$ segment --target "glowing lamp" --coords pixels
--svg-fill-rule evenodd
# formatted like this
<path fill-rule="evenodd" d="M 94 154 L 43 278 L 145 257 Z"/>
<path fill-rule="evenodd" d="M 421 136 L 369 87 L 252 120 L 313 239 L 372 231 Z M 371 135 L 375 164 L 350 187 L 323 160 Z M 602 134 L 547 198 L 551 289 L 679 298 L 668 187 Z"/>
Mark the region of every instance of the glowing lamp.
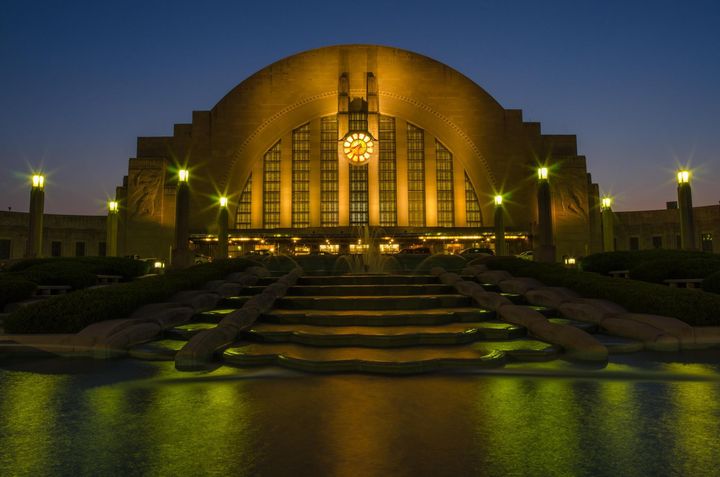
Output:
<path fill-rule="evenodd" d="M 36 174 L 32 176 L 32 187 L 35 188 L 43 188 L 44 186 L 44 177 L 45 176 Z"/>
<path fill-rule="evenodd" d="M 503 201 L 503 199 L 502 195 L 496 195 L 494 198 L 495 205 L 499 206 L 502 205 Z"/>
<path fill-rule="evenodd" d="M 178 178 L 179 182 L 188 182 L 189 180 L 189 171 L 186 169 L 182 169 L 178 171 Z"/>
<path fill-rule="evenodd" d="M 164 263 L 161 261 L 158 261 L 154 262 L 154 268 L 157 269 L 163 269 L 164 267 Z"/>
<path fill-rule="evenodd" d="M 547 180 L 548 178 L 548 174 L 549 172 L 547 167 L 541 167 L 539 168 L 538 169 L 538 176 L 539 180 Z"/>
<path fill-rule="evenodd" d="M 690 175 L 690 171 L 688 170 L 681 170 L 677 172 L 677 180 L 679 184 L 684 184 L 689 183 Z"/>
<path fill-rule="evenodd" d="M 108 201 L 108 211 L 112 213 L 117 212 L 118 212 L 118 202 L 116 201 Z"/>
<path fill-rule="evenodd" d="M 220 197 L 219 202 L 220 207 L 225 208 L 223 207 L 227 207 L 228 203 L 228 198 L 226 197 Z"/>
<path fill-rule="evenodd" d="M 575 265 L 576 263 L 576 259 L 573 257 L 569 257 L 565 258 L 565 264 L 568 265 Z"/>
<path fill-rule="evenodd" d="M 605 196 L 601 200 L 601 207 L 603 210 L 610 209 L 614 200 L 610 197 Z"/>

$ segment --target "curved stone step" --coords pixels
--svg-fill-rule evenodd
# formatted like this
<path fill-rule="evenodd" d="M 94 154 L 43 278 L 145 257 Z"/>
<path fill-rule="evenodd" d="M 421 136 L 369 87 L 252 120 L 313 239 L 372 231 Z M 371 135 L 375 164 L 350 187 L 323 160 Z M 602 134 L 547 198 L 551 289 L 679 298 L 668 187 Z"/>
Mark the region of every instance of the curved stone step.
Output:
<path fill-rule="evenodd" d="M 344 296 L 348 295 L 357 296 L 388 296 L 421 295 L 454 294 L 455 292 L 451 285 L 437 284 L 370 284 L 348 285 L 297 285 L 290 288 L 287 294 L 289 296 Z"/>
<path fill-rule="evenodd" d="M 596 339 L 606 346 L 610 354 L 631 353 L 641 351 L 645 348 L 644 344 L 640 341 L 632 339 L 598 333 L 593 335 Z"/>
<path fill-rule="evenodd" d="M 416 295 L 394 296 L 342 296 L 324 297 L 320 296 L 308 297 L 302 297 L 286 296 L 277 300 L 275 304 L 275 308 L 294 309 L 352 310 L 407 310 L 452 307 L 466 307 L 472 304 L 471 298 L 461 295 Z"/>
<path fill-rule="evenodd" d="M 178 340 L 188 340 L 195 334 L 203 330 L 209 329 L 217 326 L 217 322 L 195 322 L 174 327 L 165 331 L 164 334 L 166 337 Z"/>
<path fill-rule="evenodd" d="M 320 373 L 353 372 L 384 374 L 414 374 L 425 373 L 443 369 L 464 368 L 485 368 L 502 366 L 505 361 L 504 353 L 497 351 L 487 351 L 469 346 L 447 347 L 423 347 L 392 349 L 381 349 L 350 347 L 340 348 L 317 348 L 292 344 L 248 344 L 227 349 L 222 356 L 226 363 L 238 366 L 263 366 L 274 365 L 307 372 Z"/>
<path fill-rule="evenodd" d="M 262 316 L 260 321 L 270 323 L 303 324 L 322 326 L 428 326 L 445 324 L 457 322 L 476 322 L 495 319 L 495 312 L 474 307 L 458 307 L 452 308 L 413 310 L 316 310 L 312 309 L 298 310 L 274 309 Z"/>
<path fill-rule="evenodd" d="M 135 345 L 128 349 L 128 355 L 136 359 L 154 361 L 173 361 L 177 352 L 184 346 L 186 342 L 182 340 L 166 339 Z"/>
<path fill-rule="evenodd" d="M 388 285 L 397 284 L 401 285 L 410 284 L 439 284 L 438 278 L 433 275 L 404 275 L 369 274 L 365 275 L 340 275 L 318 276 L 303 276 L 298 279 L 297 285 L 366 285 L 379 284 Z"/>
<path fill-rule="evenodd" d="M 482 322 L 480 323 L 455 323 L 446 325 L 426 327 L 422 326 L 354 326 L 340 327 L 336 326 L 284 325 L 261 323 L 254 325 L 247 333 L 250 337 L 264 342 L 283 343 L 289 342 L 314 346 L 357 346 L 379 348 L 430 345 L 452 345 L 469 343 L 480 340 L 503 340 L 524 336 L 524 328 L 501 322 Z"/>
<path fill-rule="evenodd" d="M 596 324 L 568 319 L 564 318 L 547 318 L 552 323 L 570 325 L 592 334 L 598 332 L 599 328 Z"/>

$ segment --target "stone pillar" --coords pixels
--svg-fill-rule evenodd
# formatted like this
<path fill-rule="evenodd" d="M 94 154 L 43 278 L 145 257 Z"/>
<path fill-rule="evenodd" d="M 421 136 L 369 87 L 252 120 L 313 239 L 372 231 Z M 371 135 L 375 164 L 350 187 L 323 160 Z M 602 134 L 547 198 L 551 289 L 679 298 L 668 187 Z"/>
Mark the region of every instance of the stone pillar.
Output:
<path fill-rule="evenodd" d="M 542 166 L 538 171 L 538 176 L 539 180 L 537 193 L 538 213 L 538 248 L 535 255 L 536 261 L 555 263 L 555 247 L 553 237 L 552 206 L 550 186 L 548 178 L 548 169 Z"/>
<path fill-rule="evenodd" d="M 44 200 L 44 176 L 40 175 L 33 175 L 30 198 L 29 216 L 28 237 L 27 246 L 25 258 L 37 258 L 42 256 Z"/>
<path fill-rule="evenodd" d="M 507 250 L 505 238 L 504 211 L 502 196 L 499 195 L 495 197 L 494 223 L 495 241 L 495 252 L 496 256 L 502 256 L 507 255 Z"/>
<path fill-rule="evenodd" d="M 614 214 L 611 207 L 612 205 L 612 199 L 608 197 L 603 197 L 601 204 L 601 217 L 602 227 L 603 251 L 606 252 L 615 251 L 615 241 L 614 218 Z"/>
<path fill-rule="evenodd" d="M 118 202 L 113 200 L 108 202 L 108 214 L 106 224 L 106 256 L 111 257 L 116 257 L 118 253 L 118 219 L 119 217 Z"/>
<path fill-rule="evenodd" d="M 184 268 L 190 266 L 193 262 L 191 253 L 189 249 L 189 225 L 190 205 L 189 172 L 186 170 L 179 170 L 176 197 L 175 227 L 174 246 L 172 252 L 172 268 Z"/>
<path fill-rule="evenodd" d="M 224 197 L 220 199 L 220 207 L 218 215 L 218 244 L 215 256 L 215 258 L 222 259 L 228 258 L 228 245 L 229 237 L 228 228 L 229 218 L 227 198 Z"/>
<path fill-rule="evenodd" d="M 689 180 L 691 175 L 689 171 L 684 170 L 677 173 L 678 183 L 678 207 L 680 218 L 681 240 L 681 248 L 684 250 L 696 250 L 696 242 L 692 200 L 692 192 Z"/>

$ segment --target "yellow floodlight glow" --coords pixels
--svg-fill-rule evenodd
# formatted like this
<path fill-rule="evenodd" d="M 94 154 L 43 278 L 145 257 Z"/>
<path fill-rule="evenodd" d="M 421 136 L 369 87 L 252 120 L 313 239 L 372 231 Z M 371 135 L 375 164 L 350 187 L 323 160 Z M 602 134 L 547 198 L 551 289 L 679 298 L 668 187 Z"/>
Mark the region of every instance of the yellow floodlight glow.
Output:
<path fill-rule="evenodd" d="M 503 199 L 502 195 L 496 195 L 494 198 L 495 205 L 498 206 L 499 206 L 503 204 Z"/>
<path fill-rule="evenodd" d="M 179 182 L 189 182 L 189 171 L 186 169 L 182 169 L 178 171 L 178 178 Z"/>
<path fill-rule="evenodd" d="M 547 180 L 549 172 L 547 167 L 541 167 L 539 168 L 538 169 L 538 176 L 539 180 Z"/>
<path fill-rule="evenodd" d="M 157 269 L 163 269 L 165 265 L 164 264 L 162 261 L 158 261 L 154 262 L 154 268 Z"/>
<path fill-rule="evenodd" d="M 220 207 L 224 208 L 227 207 L 228 203 L 228 198 L 226 197 L 220 197 L 219 199 L 219 203 Z"/>
<path fill-rule="evenodd" d="M 119 205 L 117 201 L 111 200 L 112 201 L 108 201 L 108 211 L 114 213 L 114 212 L 118 212 L 118 209 Z"/>
<path fill-rule="evenodd" d="M 566 257 L 564 261 L 566 265 L 575 265 L 576 263 L 576 258 L 572 257 Z"/>
<path fill-rule="evenodd" d="M 689 183 L 690 177 L 690 171 L 688 170 L 681 170 L 677 172 L 677 180 L 679 184 L 684 184 Z"/>
<path fill-rule="evenodd" d="M 44 176 L 42 175 L 36 174 L 32 176 L 32 187 L 35 188 L 43 188 L 44 186 Z"/>
<path fill-rule="evenodd" d="M 601 208 L 604 210 L 610 209 L 612 206 L 613 200 L 611 197 L 607 196 L 601 199 Z"/>

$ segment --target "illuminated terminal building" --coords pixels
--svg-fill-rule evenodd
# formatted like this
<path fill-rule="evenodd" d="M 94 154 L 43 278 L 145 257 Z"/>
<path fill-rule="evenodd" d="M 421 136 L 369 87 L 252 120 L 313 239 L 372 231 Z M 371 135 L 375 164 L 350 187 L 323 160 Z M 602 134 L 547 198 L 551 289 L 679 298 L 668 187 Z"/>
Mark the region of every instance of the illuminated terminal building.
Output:
<path fill-rule="evenodd" d="M 584 157 L 577 154 L 575 135 L 542 135 L 539 123 L 523 121 L 521 111 L 504 109 L 488 93 L 459 72 L 430 58 L 400 49 L 379 46 L 351 45 L 328 47 L 296 54 L 266 67 L 239 84 L 209 111 L 193 111 L 191 124 L 175 124 L 172 137 L 138 137 L 136 158 L 130 159 L 128 174 L 116 195 L 121 204 L 119 253 L 167 258 L 173 238 L 177 171 L 186 168 L 190 171 L 190 237 L 200 251 L 208 252 L 217 236 L 217 203 L 220 196 L 227 196 L 230 213 L 230 255 L 266 248 L 279 252 L 350 252 L 358 237 L 358 227 L 367 226 L 385 239 L 385 251 L 423 244 L 436 252 L 493 244 L 493 197 L 503 193 L 508 247 L 510 253 L 531 249 L 537 226 L 537 167 L 549 166 L 554 237 L 558 255 L 582 255 L 599 250 L 601 239 L 591 240 L 597 189 L 590 181 Z"/>

